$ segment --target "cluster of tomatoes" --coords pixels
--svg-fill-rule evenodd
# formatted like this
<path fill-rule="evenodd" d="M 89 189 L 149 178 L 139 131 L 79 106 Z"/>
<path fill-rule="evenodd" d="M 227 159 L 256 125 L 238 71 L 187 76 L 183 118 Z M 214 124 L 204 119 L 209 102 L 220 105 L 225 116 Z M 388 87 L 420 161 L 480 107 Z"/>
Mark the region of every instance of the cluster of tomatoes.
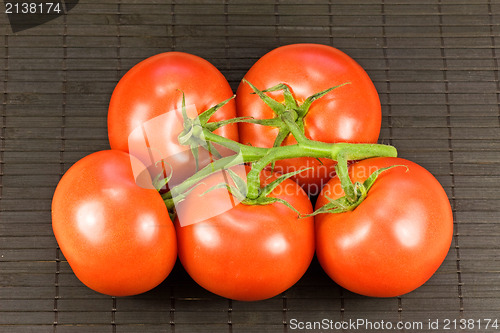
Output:
<path fill-rule="evenodd" d="M 375 87 L 364 70 L 346 54 L 330 46 L 311 44 L 296 44 L 278 48 L 261 57 L 248 72 L 236 92 L 236 99 L 224 76 L 212 65 L 201 57 L 179 52 L 168 52 L 151 57 L 134 66 L 120 81 L 113 93 L 108 112 L 108 131 L 111 150 L 97 152 L 85 157 L 72 166 L 62 178 L 54 194 L 52 209 L 53 229 L 60 248 L 77 277 L 90 288 L 108 295 L 121 296 L 138 294 L 154 288 L 167 277 L 178 257 L 189 275 L 200 285 L 213 293 L 236 300 L 261 300 L 277 295 L 295 284 L 306 271 L 315 253 L 326 273 L 338 284 L 354 292 L 369 296 L 390 297 L 410 292 L 427 281 L 442 263 L 449 249 L 453 231 L 452 213 L 446 193 L 436 179 L 421 166 L 401 158 L 383 157 L 366 159 L 349 165 L 349 176 L 354 184 L 362 184 L 376 170 L 392 167 L 380 174 L 360 204 L 354 209 L 338 213 L 327 212 L 315 214 L 310 197 L 316 198 L 316 210 L 344 195 L 340 180 L 335 174 L 335 161 L 326 158 L 300 157 L 275 161 L 275 172 L 263 171 L 261 175 L 262 186 L 273 182 L 282 173 L 309 168 L 274 187 L 269 196 L 282 200 L 265 205 L 239 204 L 216 215 L 194 223 L 181 223 L 177 217 L 172 222 L 160 190 L 139 185 L 132 164 L 142 162 L 130 155 L 131 134 L 146 123 L 186 104 L 195 105 L 198 114 L 228 99 L 210 118 L 210 122 L 226 121 L 240 117 L 247 119 L 274 119 L 275 113 L 252 89 L 247 80 L 281 105 L 288 101 L 282 91 L 267 89 L 285 83 L 296 104 L 306 103 L 309 97 L 330 87 L 350 83 L 312 102 L 306 114 L 293 118 L 308 139 L 329 143 L 375 143 L 378 139 L 381 123 L 381 106 Z M 253 122 L 229 122 L 213 131 L 219 136 L 246 145 L 269 148 L 277 145 L 293 145 L 297 143 L 293 135 L 281 132 L 282 128 Z M 183 199 L 184 217 L 195 216 L 200 212 L 216 211 L 231 194 L 223 187 L 215 190 L 209 198 L 200 195 L 218 185 L 219 177 L 209 176 Z M 165 151 L 178 144 L 172 135 L 173 124 L 163 122 L 148 137 L 158 150 Z M 175 170 L 185 170 L 194 164 L 187 158 L 175 165 Z"/>

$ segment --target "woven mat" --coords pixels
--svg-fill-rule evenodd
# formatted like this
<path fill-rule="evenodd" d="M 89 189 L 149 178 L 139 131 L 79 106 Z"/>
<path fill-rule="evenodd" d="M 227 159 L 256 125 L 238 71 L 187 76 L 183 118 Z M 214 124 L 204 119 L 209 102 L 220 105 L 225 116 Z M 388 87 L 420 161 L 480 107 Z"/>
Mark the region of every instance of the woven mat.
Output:
<path fill-rule="evenodd" d="M 486 332 L 484 318 L 500 320 L 500 110 L 499 62 L 500 48 L 500 2 L 484 0 L 386 0 L 316 0 L 312 1 L 288 0 L 201 0 L 189 1 L 81 0 L 69 13 L 37 27 L 14 33 L 5 14 L 0 14 L 0 88 L 2 101 L 0 127 L 0 332 L 293 332 L 293 321 L 356 320 L 422 322 L 423 326 L 404 332 L 430 332 L 429 321 L 440 320 L 441 330 L 447 319 L 453 332 L 453 320 L 470 319 L 476 323 L 463 332 Z M 252 303 L 236 302 L 218 297 L 197 286 L 179 265 L 161 286 L 148 293 L 134 297 L 114 298 L 98 294 L 82 285 L 75 277 L 57 246 L 51 230 L 50 207 L 53 191 L 62 174 L 77 160 L 92 152 L 108 148 L 106 124 L 107 105 L 112 91 L 119 78 L 138 61 L 155 54 L 171 50 L 190 52 L 206 58 L 219 68 L 235 88 L 247 69 L 261 56 L 276 46 L 299 42 L 312 42 L 333 45 L 357 60 L 368 71 L 380 94 L 383 110 L 383 126 L 380 142 L 396 145 L 401 156 L 419 163 L 435 174 L 448 193 L 453 208 L 455 225 L 453 244 L 443 265 L 425 285 L 412 293 L 396 298 L 378 299 L 358 296 L 338 287 L 324 274 L 316 260 L 297 285 L 273 299 Z"/>

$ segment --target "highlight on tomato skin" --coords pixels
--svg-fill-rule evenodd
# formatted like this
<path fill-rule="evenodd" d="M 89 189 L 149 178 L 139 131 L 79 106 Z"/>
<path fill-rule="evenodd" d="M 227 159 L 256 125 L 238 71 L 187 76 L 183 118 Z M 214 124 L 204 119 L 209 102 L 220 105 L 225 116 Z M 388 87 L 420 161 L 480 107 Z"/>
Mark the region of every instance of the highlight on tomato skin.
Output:
<path fill-rule="evenodd" d="M 339 214 L 320 214 L 315 216 L 316 252 L 319 262 L 327 274 L 339 285 L 353 292 L 363 295 L 377 297 L 392 297 L 409 293 L 424 284 L 436 271 L 445 259 L 451 244 L 453 233 L 453 217 L 451 207 L 446 193 L 438 181 L 424 168 L 410 161 L 399 158 L 371 158 L 356 163 L 350 166 L 350 176 L 353 182 L 362 182 L 375 170 L 391 166 L 397 166 L 381 173 L 365 199 L 355 210 Z M 338 178 L 334 177 L 326 184 L 317 200 L 316 209 L 328 203 L 327 197 L 335 199 L 343 195 Z"/>
<path fill-rule="evenodd" d="M 52 224 L 55 237 L 65 258 L 80 281 L 97 292 L 114 296 L 125 296 L 143 293 L 159 285 L 169 274 L 173 267 L 177 257 L 177 245 L 175 231 L 162 198 L 156 190 L 138 186 L 132 170 L 132 163 L 140 163 L 128 154 L 115 150 L 108 150 L 94 153 L 85 157 L 77 162 L 64 174 L 55 191 L 52 203 Z"/>

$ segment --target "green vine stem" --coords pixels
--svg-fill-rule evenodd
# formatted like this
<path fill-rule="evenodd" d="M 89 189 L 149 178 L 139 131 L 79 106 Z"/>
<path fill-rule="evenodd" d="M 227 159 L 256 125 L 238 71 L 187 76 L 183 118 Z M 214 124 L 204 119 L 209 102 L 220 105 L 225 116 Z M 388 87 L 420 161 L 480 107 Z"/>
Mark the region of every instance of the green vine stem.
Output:
<path fill-rule="evenodd" d="M 268 148 L 255 147 L 243 144 L 221 136 L 214 133 L 206 129 L 203 130 L 203 135 L 206 141 L 218 144 L 233 151 L 237 153 L 241 153 L 245 160 L 245 162 L 251 162 L 264 156 L 268 152 Z"/>
<path fill-rule="evenodd" d="M 247 183 L 248 189 L 247 198 L 254 199 L 260 195 L 260 172 L 268 165 L 279 160 L 300 157 L 329 158 L 338 161 L 343 166 L 345 160 L 345 166 L 340 169 L 339 177 L 342 177 L 342 187 L 346 186 L 345 190 L 354 197 L 353 186 L 347 173 L 347 160 L 357 160 L 380 156 L 387 157 L 395 157 L 397 153 L 396 149 L 392 146 L 377 144 L 326 143 L 307 139 L 305 136 L 294 145 L 265 148 L 248 146 L 223 137 L 204 129 L 203 133 L 207 141 L 219 144 L 239 153 L 216 160 L 173 188 L 163 196 L 168 207 L 172 207 L 175 203 L 171 193 L 183 193 L 214 172 L 243 163 L 254 162 L 247 176 Z"/>
<path fill-rule="evenodd" d="M 340 177 L 342 182 L 342 187 L 350 193 L 353 198 L 355 196 L 353 186 L 347 172 L 347 160 L 357 160 L 375 157 L 397 157 L 397 150 L 392 146 L 375 144 L 325 143 L 307 139 L 295 145 L 285 146 L 270 148 L 267 154 L 259 160 L 253 164 L 251 169 L 247 176 L 247 183 L 248 189 L 247 196 L 250 200 L 258 197 L 260 193 L 260 181 L 259 176 L 261 171 L 268 165 L 278 160 L 300 157 L 327 158 L 337 161 L 345 162 L 345 172 L 341 171 Z"/>
<path fill-rule="evenodd" d="M 348 174 L 348 160 L 343 154 L 339 154 L 337 158 L 337 163 L 335 167 L 335 171 L 341 182 L 341 185 L 346 197 L 349 202 L 353 202 L 357 199 L 357 195 L 353 184 Z"/>
<path fill-rule="evenodd" d="M 397 157 L 397 150 L 392 146 L 377 144 L 327 143 L 308 139 L 304 133 L 303 119 L 314 101 L 322 97 L 334 89 L 344 86 L 349 82 L 330 88 L 309 97 L 300 106 L 286 84 L 279 84 L 266 90 L 259 90 L 249 82 L 243 81 L 251 86 L 253 90 L 274 112 L 276 116 L 270 119 L 257 119 L 241 117 L 217 122 L 209 122 L 210 117 L 222 106 L 235 96 L 228 99 L 201 113 L 198 118 L 198 122 L 184 115 L 184 129 L 179 138 L 186 145 L 190 145 L 196 160 L 199 142 L 208 142 L 208 149 L 214 143 L 234 151 L 234 155 L 220 158 L 200 170 L 180 184 L 172 188 L 162 195 L 169 210 L 173 210 L 175 204 L 181 200 L 206 177 L 218 171 L 243 163 L 251 163 L 251 168 L 247 176 L 247 183 L 246 202 L 253 203 L 264 202 L 266 194 L 261 188 L 260 181 L 260 174 L 263 169 L 279 160 L 302 157 L 321 158 L 327 158 L 337 161 L 336 170 L 345 194 L 345 200 L 350 203 L 358 202 L 360 197 L 357 188 L 352 182 L 348 174 L 348 168 L 347 161 L 352 160 L 359 160 L 374 157 Z M 215 129 L 229 124 L 243 122 L 278 128 L 279 133 L 273 147 L 269 148 L 254 147 L 240 143 L 213 133 Z M 264 92 L 283 90 L 285 102 L 281 103 L 268 96 Z M 291 133 L 298 144 L 281 146 L 284 140 Z M 290 174 L 296 174 L 300 170 L 295 170 Z"/>

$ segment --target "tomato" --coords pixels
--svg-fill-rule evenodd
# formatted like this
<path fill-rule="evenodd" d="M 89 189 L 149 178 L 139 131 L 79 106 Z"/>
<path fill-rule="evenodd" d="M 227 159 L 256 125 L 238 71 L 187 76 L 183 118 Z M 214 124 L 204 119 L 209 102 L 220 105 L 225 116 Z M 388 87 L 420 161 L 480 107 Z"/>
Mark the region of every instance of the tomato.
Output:
<path fill-rule="evenodd" d="M 52 204 L 52 223 L 54 233 L 61 250 L 75 274 L 88 287 L 101 293 L 116 296 L 134 295 L 150 290 L 162 282 L 170 272 L 176 260 L 176 240 L 175 231 L 162 198 L 156 190 L 137 185 L 132 171 L 130 155 L 120 151 L 109 150 L 97 152 L 85 157 L 72 166 L 63 176 L 56 189 Z"/>
<path fill-rule="evenodd" d="M 124 75 L 117 85 L 111 97 L 108 114 L 108 135 L 111 148 L 120 150 L 136 155 L 145 165 L 150 165 L 166 157 L 178 155 L 170 161 L 174 170 L 185 174 L 178 180 L 180 181 L 195 172 L 195 161 L 189 149 L 179 153 L 177 137 L 182 129 L 182 120 L 163 116 L 171 111 L 182 108 L 182 98 L 184 92 L 186 105 L 194 105 L 197 112 L 200 113 L 231 97 L 233 93 L 225 77 L 209 62 L 197 56 L 180 52 L 168 52 L 153 56 L 137 64 Z M 234 118 L 236 114 L 234 100 L 231 100 L 213 115 L 209 121 L 217 121 Z M 216 129 L 215 133 L 234 140 L 238 140 L 237 126 L 233 124 Z M 128 146 L 139 147 L 147 147 L 159 154 L 151 161 L 149 149 L 138 149 L 130 150 Z M 142 127 L 138 136 L 130 136 L 133 130 Z M 148 129 L 143 126 L 148 123 Z M 202 161 L 203 166 L 207 163 Z"/>
<path fill-rule="evenodd" d="M 342 287 L 359 294 L 380 297 L 390 297 L 405 294 L 424 284 L 434 273 L 444 260 L 450 247 L 453 233 L 453 220 L 451 207 L 446 194 L 438 181 L 424 168 L 412 162 L 399 158 L 372 158 L 353 164 L 350 168 L 350 175 L 353 182 L 362 182 L 375 170 L 394 165 L 399 165 L 381 173 L 363 202 L 352 211 L 339 214 L 320 214 L 315 217 L 316 228 L 317 256 L 321 265 L 329 276 Z M 328 202 L 327 197 L 336 199 L 343 195 L 338 177 L 334 177 L 326 184 L 317 201 L 317 209 Z"/>
<path fill-rule="evenodd" d="M 297 101 L 301 103 L 308 97 L 331 87 L 350 82 L 350 84 L 337 88 L 313 102 L 304 120 L 304 131 L 308 138 L 329 143 L 341 142 L 358 143 L 375 143 L 378 139 L 381 123 L 381 108 L 378 95 L 372 82 L 366 73 L 354 60 L 344 53 L 330 46 L 315 44 L 295 44 L 280 47 L 271 51 L 258 60 L 246 74 L 244 78 L 262 91 L 283 82 L 289 87 Z M 296 175 L 295 180 L 311 193 L 318 194 L 320 189 L 334 174 L 334 162 L 327 159 L 318 160 L 311 158 L 296 158 L 276 162 L 276 168 L 283 173 L 290 172 L 309 167 L 314 168 Z M 248 84 L 242 82 L 237 91 L 236 103 L 238 116 L 253 117 L 259 119 L 276 117 L 274 113 L 252 90 Z M 239 123 L 240 142 L 260 147 L 272 147 L 278 132 L 277 128 L 247 123 Z M 282 103 L 284 99 L 282 92 L 270 92 L 269 95 Z M 283 141 L 284 146 L 297 143 L 291 134 Z"/>
<path fill-rule="evenodd" d="M 247 205 L 240 203 L 220 214 L 192 224 L 176 219 L 175 223 L 177 232 L 179 257 L 182 264 L 191 277 L 200 285 L 210 291 L 221 296 L 237 300 L 252 301 L 270 298 L 284 291 L 297 282 L 307 269 L 314 254 L 314 226 L 312 217 L 298 219 L 298 214 L 281 203 L 276 202 L 268 205 Z M 213 190 L 206 200 L 202 194 L 214 185 L 223 181 L 222 176 L 211 176 L 206 179 L 182 202 L 192 215 L 188 214 L 183 217 L 188 220 L 198 218 L 201 214 L 219 209 L 221 205 L 224 211 L 228 198 L 228 192 L 225 188 Z M 273 190 L 271 196 L 286 200 L 300 212 L 305 214 L 312 213 L 312 206 L 305 192 L 294 181 L 286 180 Z M 274 180 L 275 176 L 265 179 L 270 174 L 266 174 L 261 180 L 263 185 Z"/>

